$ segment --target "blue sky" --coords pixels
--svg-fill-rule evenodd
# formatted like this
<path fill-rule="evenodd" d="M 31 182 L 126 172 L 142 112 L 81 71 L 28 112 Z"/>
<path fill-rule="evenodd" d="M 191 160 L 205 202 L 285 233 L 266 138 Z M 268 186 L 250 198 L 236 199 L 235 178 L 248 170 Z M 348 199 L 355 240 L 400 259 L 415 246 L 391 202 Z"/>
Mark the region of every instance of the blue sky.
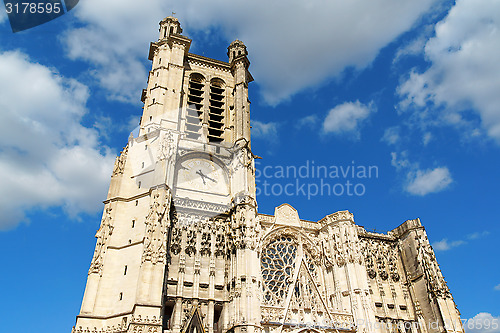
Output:
<path fill-rule="evenodd" d="M 145 87 L 150 64 L 147 58 L 149 42 L 157 39 L 158 22 L 175 10 L 186 35 L 193 39 L 191 52 L 226 61 L 226 46 L 237 37 L 248 47 L 254 81 L 250 87 L 253 151 L 263 159 L 258 161 L 259 211 L 272 214 L 275 207 L 286 201 L 297 209 L 301 218 L 316 220 L 341 209 L 353 212 L 357 223 L 369 229 L 389 231 L 406 220 L 419 217 L 426 228 L 447 281 L 463 318 L 500 319 L 500 250 L 498 245 L 500 206 L 498 192 L 500 177 L 500 0 L 393 0 L 275 1 L 269 4 L 264 1 L 147 1 L 88 0 L 80 2 L 69 14 L 30 30 L 12 34 L 5 13 L 0 14 L 0 200 L 0 245 L 4 272 L 0 277 L 2 323 L 5 330 L 55 332 L 71 329 L 79 309 L 109 181 L 114 160 L 138 122 L 141 112 L 140 91 Z M 341 171 L 321 177 L 283 177 L 279 168 L 293 170 L 315 165 Z M 321 182 L 330 184 L 331 193 L 320 192 Z M 357 172 L 371 166 L 374 171 L 370 177 Z M 496 333 L 500 330 L 467 330 Z M 356 173 L 341 174 L 355 167 Z"/>

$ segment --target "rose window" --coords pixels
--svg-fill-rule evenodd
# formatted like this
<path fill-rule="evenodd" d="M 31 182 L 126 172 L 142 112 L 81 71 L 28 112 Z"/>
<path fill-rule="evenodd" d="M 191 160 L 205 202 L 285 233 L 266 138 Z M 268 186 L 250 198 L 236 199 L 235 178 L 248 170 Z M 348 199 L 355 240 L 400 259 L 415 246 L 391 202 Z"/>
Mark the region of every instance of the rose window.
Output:
<path fill-rule="evenodd" d="M 267 247 L 262 253 L 261 262 L 261 266 L 264 288 L 264 299 L 266 303 L 272 303 L 276 305 L 280 305 L 284 302 L 285 296 L 292 281 L 295 265 L 295 261 L 297 254 L 297 245 L 292 242 L 292 238 L 288 236 L 282 236 L 277 239 L 269 243 Z"/>

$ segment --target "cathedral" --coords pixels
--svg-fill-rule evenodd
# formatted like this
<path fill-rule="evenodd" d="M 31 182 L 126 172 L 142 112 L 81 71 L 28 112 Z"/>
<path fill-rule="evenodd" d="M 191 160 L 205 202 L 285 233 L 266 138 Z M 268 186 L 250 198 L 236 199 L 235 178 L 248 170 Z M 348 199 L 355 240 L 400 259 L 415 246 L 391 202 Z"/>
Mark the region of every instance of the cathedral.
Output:
<path fill-rule="evenodd" d="M 138 134 L 130 136 L 127 144 L 116 160 L 93 255 L 81 308 L 71 333 L 116 333 L 120 332 L 169 333 L 317 333 L 335 332 L 414 333 L 463 332 L 458 310 L 441 272 L 420 219 L 408 220 L 387 234 L 370 232 L 355 223 L 353 214 L 348 211 L 334 212 L 318 221 L 303 220 L 292 206 L 285 204 L 275 208 L 274 215 L 261 214 L 257 210 L 254 154 L 251 150 L 249 84 L 253 79 L 250 73 L 247 48 L 237 39 L 228 46 L 228 62 L 189 53 L 191 40 L 183 34 L 177 18 L 168 17 L 160 22 L 159 39 L 150 45 L 149 58 L 152 62 L 146 89 L 142 91 L 143 111 Z"/>

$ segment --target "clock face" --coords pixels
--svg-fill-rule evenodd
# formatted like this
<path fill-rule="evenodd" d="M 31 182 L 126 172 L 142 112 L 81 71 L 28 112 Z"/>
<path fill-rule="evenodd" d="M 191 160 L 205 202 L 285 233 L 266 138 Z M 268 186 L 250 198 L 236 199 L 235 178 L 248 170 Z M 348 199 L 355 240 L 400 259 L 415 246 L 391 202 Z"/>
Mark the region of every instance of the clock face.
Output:
<path fill-rule="evenodd" d="M 185 189 L 227 195 L 228 193 L 228 187 L 224 170 L 216 163 L 208 159 L 200 158 L 192 158 L 181 162 L 177 174 L 177 187 Z"/>

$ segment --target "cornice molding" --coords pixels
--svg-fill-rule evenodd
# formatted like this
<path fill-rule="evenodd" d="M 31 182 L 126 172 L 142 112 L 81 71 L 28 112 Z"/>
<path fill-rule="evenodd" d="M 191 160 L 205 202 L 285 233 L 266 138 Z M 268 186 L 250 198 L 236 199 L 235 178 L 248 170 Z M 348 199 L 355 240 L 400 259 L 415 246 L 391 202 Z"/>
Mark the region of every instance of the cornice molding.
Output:
<path fill-rule="evenodd" d="M 229 63 L 222 61 L 190 53 L 188 53 L 187 58 L 188 63 L 195 64 L 200 66 L 218 69 L 229 73 L 231 68 Z"/>

